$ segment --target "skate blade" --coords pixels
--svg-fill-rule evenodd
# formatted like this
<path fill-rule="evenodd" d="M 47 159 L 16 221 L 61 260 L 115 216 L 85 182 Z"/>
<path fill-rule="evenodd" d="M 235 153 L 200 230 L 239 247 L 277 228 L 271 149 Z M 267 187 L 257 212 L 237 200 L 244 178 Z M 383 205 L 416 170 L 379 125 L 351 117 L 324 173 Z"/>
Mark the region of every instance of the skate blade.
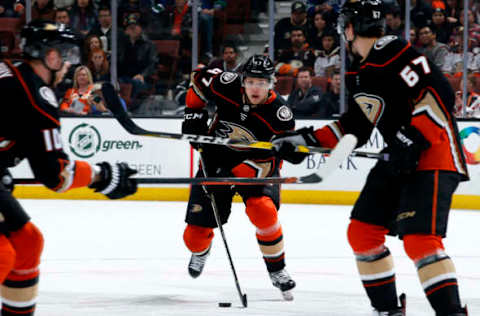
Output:
<path fill-rule="evenodd" d="M 293 301 L 294 298 L 292 292 L 289 290 L 285 291 L 283 291 L 281 292 L 284 300 L 289 301 Z"/>

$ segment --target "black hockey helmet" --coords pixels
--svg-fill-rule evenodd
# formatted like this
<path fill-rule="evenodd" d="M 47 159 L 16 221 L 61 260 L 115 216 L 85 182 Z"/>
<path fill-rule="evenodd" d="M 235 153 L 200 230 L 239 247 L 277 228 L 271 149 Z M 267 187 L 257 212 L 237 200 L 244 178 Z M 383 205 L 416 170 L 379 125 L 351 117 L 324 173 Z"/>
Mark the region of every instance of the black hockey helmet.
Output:
<path fill-rule="evenodd" d="M 257 54 L 250 57 L 245 63 L 243 67 L 242 74 L 242 82 L 247 77 L 264 78 L 269 80 L 273 85 L 274 79 L 275 68 L 273 63 L 268 56 Z"/>
<path fill-rule="evenodd" d="M 352 24 L 356 35 L 368 37 L 375 36 L 380 36 L 379 32 L 382 32 L 384 28 L 384 17 L 385 15 L 383 2 L 380 0 L 347 0 L 341 8 L 339 17 L 338 18 L 337 29 L 339 34 L 343 35 L 346 27 L 350 23 Z"/>
<path fill-rule="evenodd" d="M 44 60 L 46 53 L 52 49 L 57 49 L 62 56 L 64 61 L 67 61 L 74 65 L 81 63 L 81 40 L 79 36 L 72 32 L 70 28 L 63 24 L 55 24 L 54 22 L 38 20 L 34 20 L 26 25 L 21 32 L 21 45 L 23 52 L 24 58 L 29 59 L 37 59 Z"/>

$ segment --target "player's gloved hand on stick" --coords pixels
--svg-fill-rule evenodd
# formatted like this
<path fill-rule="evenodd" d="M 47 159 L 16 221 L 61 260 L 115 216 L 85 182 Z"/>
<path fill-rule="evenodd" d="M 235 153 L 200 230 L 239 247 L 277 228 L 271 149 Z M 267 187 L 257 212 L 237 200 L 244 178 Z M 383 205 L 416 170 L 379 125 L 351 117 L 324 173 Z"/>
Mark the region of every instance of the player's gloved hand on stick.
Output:
<path fill-rule="evenodd" d="M 101 162 L 96 165 L 100 168 L 99 179 L 88 187 L 95 189 L 95 191 L 103 194 L 112 199 L 119 199 L 135 193 L 137 190 L 137 181 L 130 177 L 138 172 L 137 171 L 129 167 L 127 163 L 121 163 L 111 164 L 107 162 Z"/>
<path fill-rule="evenodd" d="M 208 112 L 203 109 L 191 109 L 193 108 L 185 108 L 184 120 L 182 124 L 182 134 L 203 135 L 208 135 Z M 200 143 L 190 142 L 190 143 L 195 149 L 199 149 L 202 145 Z"/>
<path fill-rule="evenodd" d="M 14 188 L 14 183 L 13 178 L 8 170 L 9 169 L 0 169 L 0 180 L 2 184 L 8 191 L 12 192 Z"/>
<path fill-rule="evenodd" d="M 423 151 L 430 147 L 430 143 L 425 138 L 422 133 L 412 126 L 402 126 L 397 132 L 393 140 L 389 145 L 388 143 L 387 151 L 390 152 L 389 165 L 393 173 L 398 175 L 405 174 L 409 174 L 415 171 L 422 151 Z"/>
<path fill-rule="evenodd" d="M 296 152 L 296 146 L 300 145 L 307 146 L 320 146 L 320 144 L 316 138 L 314 134 L 313 127 L 305 127 L 294 131 L 288 131 L 282 134 L 275 136 L 272 140 L 277 157 L 288 161 L 294 164 L 297 164 L 303 161 L 308 155 L 308 153 Z"/>

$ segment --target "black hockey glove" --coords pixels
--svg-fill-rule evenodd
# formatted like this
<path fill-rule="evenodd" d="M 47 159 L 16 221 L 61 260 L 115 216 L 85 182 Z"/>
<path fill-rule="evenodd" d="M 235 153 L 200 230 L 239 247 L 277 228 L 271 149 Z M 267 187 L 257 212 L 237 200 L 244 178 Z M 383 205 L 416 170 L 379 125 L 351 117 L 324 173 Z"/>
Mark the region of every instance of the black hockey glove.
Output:
<path fill-rule="evenodd" d="M 14 187 L 14 185 L 13 178 L 8 170 L 9 169 L 0 169 L 0 179 L 1 183 L 4 187 L 6 189 L 11 192 L 13 191 Z"/>
<path fill-rule="evenodd" d="M 430 147 L 430 143 L 425 138 L 414 126 L 403 126 L 396 132 L 395 136 L 387 148 L 387 150 L 390 154 L 388 166 L 389 165 L 393 174 L 398 175 L 405 175 L 410 174 L 415 171 L 422 151 Z"/>
<path fill-rule="evenodd" d="M 203 109 L 192 109 L 187 107 L 185 109 L 184 120 L 182 124 L 182 134 L 204 135 L 208 135 L 208 112 Z M 199 149 L 202 145 L 200 143 L 190 142 L 190 143 L 195 149 Z"/>
<path fill-rule="evenodd" d="M 314 134 L 313 127 L 307 127 L 292 131 L 288 131 L 280 135 L 274 137 L 272 140 L 277 157 L 288 161 L 294 164 L 299 164 L 309 155 L 305 153 L 296 152 L 296 146 L 300 145 L 307 146 L 320 146 L 320 145 Z"/>
<path fill-rule="evenodd" d="M 111 199 L 119 199 L 135 193 L 137 190 L 137 181 L 130 177 L 138 172 L 137 171 L 129 167 L 127 163 L 117 163 L 113 165 L 107 162 L 102 162 L 97 164 L 100 168 L 100 180 L 93 183 L 88 187 L 95 189 L 95 192 L 99 192 Z"/>

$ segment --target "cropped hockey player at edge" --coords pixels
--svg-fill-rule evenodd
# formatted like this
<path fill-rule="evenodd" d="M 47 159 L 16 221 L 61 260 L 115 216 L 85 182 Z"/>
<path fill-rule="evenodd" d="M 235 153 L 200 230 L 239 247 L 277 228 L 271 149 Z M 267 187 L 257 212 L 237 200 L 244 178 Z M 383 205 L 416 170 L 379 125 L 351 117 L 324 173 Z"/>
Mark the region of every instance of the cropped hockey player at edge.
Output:
<path fill-rule="evenodd" d="M 387 162 L 379 161 L 370 172 L 360 195 L 353 208 L 347 234 L 349 243 L 354 253 L 361 280 L 376 315 L 405 315 L 403 308 L 398 305 L 392 256 L 384 244 L 386 234 L 397 235 L 403 240 L 405 252 L 416 266 L 421 284 L 428 300 L 437 316 L 452 316 L 467 315 L 467 310 L 461 306 L 454 264 L 445 251 L 442 239 L 446 237 L 448 216 L 452 196 L 460 181 L 469 180 L 459 140 L 456 122 L 452 114 L 455 100 L 454 94 L 447 80 L 436 66 L 412 48 L 411 44 L 394 36 L 383 36 L 383 13 L 382 2 L 377 0 L 347 1 L 341 9 L 338 26 L 340 32 L 348 42 L 349 51 L 353 54 L 353 60 L 345 78 L 348 91 L 348 111 L 337 120 L 320 129 L 304 128 L 273 140 L 279 156 L 298 163 L 305 157 L 293 152 L 293 145 L 304 145 L 333 147 L 342 135 L 350 133 L 358 137 L 360 146 L 366 143 L 374 127 L 379 130 L 388 145 L 385 149 L 392 158 Z"/>
<path fill-rule="evenodd" d="M 70 189 L 88 186 L 112 199 L 121 198 L 136 192 L 136 182 L 129 177 L 136 172 L 123 163 L 115 164 L 103 162 L 93 166 L 85 161 L 71 161 L 62 149 L 58 111 L 58 103 L 51 88 L 57 71 L 61 69 L 64 62 L 62 56 L 68 55 L 72 64 L 80 60 L 78 43 L 73 33 L 66 29 L 47 22 L 31 22 L 21 32 L 25 62 L 12 64 L 9 60 L 0 60 L 0 94 L 4 97 L 0 125 L 0 274 L 2 305 L 1 315 L 24 315 L 29 316 L 34 314 L 39 278 L 39 264 L 44 242 L 41 231 L 32 223 L 27 213 L 12 195 L 13 183 L 8 169 L 26 158 L 37 180 L 55 192 L 64 192 Z"/>
<path fill-rule="evenodd" d="M 268 57 L 260 55 L 254 55 L 247 60 L 241 74 L 225 72 L 217 68 L 213 69 L 204 68 L 193 72 L 191 86 L 187 92 L 186 107 L 182 131 L 186 134 L 212 135 L 250 141 L 268 141 L 275 135 L 280 135 L 294 128 L 294 119 L 291 111 L 272 89 L 273 85 L 274 65 Z M 237 187 L 225 186 L 208 186 L 206 190 L 213 193 L 219 209 L 222 224 L 227 222 L 231 210 L 232 198 L 236 192 L 241 196 L 246 207 L 246 213 L 252 223 L 256 228 L 256 237 L 273 285 L 281 290 L 285 299 L 293 299 L 290 290 L 295 287 L 295 283 L 285 269 L 285 258 L 282 228 L 277 216 L 280 203 L 278 185 L 242 185 Z M 202 148 L 205 166 L 208 176 L 262 177 L 277 176 L 282 162 L 269 151 L 258 151 L 236 149 L 232 147 L 209 145 Z M 195 278 L 201 274 L 210 250 L 216 224 L 210 201 L 201 186 L 192 186 L 186 216 L 187 225 L 184 232 L 184 243 L 192 253 L 188 269 L 191 276 Z M 204 108 L 209 101 L 216 105 L 216 112 L 209 125 L 207 112 Z M 202 177 L 204 173 L 200 170 L 196 177 Z"/>

